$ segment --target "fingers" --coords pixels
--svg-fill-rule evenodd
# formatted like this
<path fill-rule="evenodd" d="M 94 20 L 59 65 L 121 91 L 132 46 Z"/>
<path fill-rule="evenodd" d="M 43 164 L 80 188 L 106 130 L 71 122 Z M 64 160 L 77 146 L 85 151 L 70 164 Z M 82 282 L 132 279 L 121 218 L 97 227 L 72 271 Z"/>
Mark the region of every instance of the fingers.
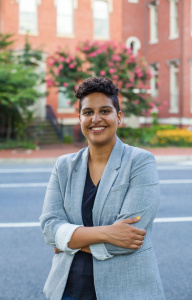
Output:
<path fill-rule="evenodd" d="M 125 223 L 129 224 L 136 223 L 139 221 L 140 221 L 141 217 L 139 215 L 138 217 L 125 219 L 125 221 L 124 219 Z"/>
<path fill-rule="evenodd" d="M 61 252 L 63 252 L 58 249 L 59 248 L 54 247 L 54 253 L 57 254 Z"/>

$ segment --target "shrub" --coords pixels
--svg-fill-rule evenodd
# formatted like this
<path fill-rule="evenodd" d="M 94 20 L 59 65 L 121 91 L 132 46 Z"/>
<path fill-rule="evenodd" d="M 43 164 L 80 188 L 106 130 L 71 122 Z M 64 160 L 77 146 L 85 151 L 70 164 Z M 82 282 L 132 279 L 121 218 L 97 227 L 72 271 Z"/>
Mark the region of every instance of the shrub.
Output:
<path fill-rule="evenodd" d="M 178 128 L 175 130 L 161 130 L 157 131 L 155 137 L 150 141 L 151 145 L 168 146 L 192 146 L 192 132 L 191 132 L 186 129 L 178 129 Z"/>

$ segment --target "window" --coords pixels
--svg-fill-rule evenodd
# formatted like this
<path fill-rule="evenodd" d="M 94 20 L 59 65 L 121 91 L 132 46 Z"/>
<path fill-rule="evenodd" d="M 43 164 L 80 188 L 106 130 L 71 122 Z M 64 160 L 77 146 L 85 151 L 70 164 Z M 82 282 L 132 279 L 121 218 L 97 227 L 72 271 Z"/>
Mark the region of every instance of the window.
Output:
<path fill-rule="evenodd" d="M 73 0 L 57 0 L 57 34 L 60 35 L 71 35 L 74 33 L 73 18 L 73 8 L 74 10 L 73 4 Z"/>
<path fill-rule="evenodd" d="M 150 68 L 152 76 L 150 81 L 151 91 L 151 96 L 155 98 L 158 97 L 158 70 L 159 66 L 157 63 L 155 64 L 150 65 Z"/>
<path fill-rule="evenodd" d="M 69 100 L 64 92 L 65 92 L 66 88 L 65 87 L 61 87 L 59 88 L 58 99 L 58 108 L 61 109 L 71 108 L 71 105 Z"/>
<path fill-rule="evenodd" d="M 170 39 L 173 39 L 178 38 L 179 34 L 178 23 L 178 1 L 176 0 L 169 0 L 170 2 Z"/>
<path fill-rule="evenodd" d="M 22 32 L 26 33 L 27 32 L 37 33 L 37 1 L 35 0 L 19 0 L 19 31 Z"/>
<path fill-rule="evenodd" d="M 109 3 L 105 1 L 96 0 L 93 4 L 93 9 L 94 27 L 94 37 L 103 38 L 109 38 Z"/>
<path fill-rule="evenodd" d="M 129 3 L 138 3 L 140 1 L 138 0 L 128 0 Z"/>
<path fill-rule="evenodd" d="M 153 44 L 158 42 L 158 10 L 156 2 L 149 4 L 150 14 L 150 44 Z"/>
<path fill-rule="evenodd" d="M 190 111 L 192 114 L 192 59 L 190 59 Z"/>
<path fill-rule="evenodd" d="M 179 94 L 178 77 L 178 68 L 174 63 L 170 64 L 170 113 L 178 113 L 179 111 Z"/>
<path fill-rule="evenodd" d="M 141 43 L 139 39 L 136 37 L 129 37 L 126 42 L 126 46 L 127 48 L 131 48 L 132 49 L 132 53 L 135 55 L 137 55 L 138 51 L 141 47 Z"/>

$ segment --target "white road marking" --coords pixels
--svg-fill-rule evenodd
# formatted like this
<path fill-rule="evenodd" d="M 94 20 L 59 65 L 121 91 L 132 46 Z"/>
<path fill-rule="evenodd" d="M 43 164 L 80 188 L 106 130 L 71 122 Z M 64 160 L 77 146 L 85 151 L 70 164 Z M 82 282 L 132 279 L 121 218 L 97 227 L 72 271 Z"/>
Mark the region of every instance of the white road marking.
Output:
<path fill-rule="evenodd" d="M 4 174 L 8 173 L 6 174 L 13 173 L 47 173 L 45 172 L 49 173 L 54 169 L 52 168 L 53 169 L 49 168 L 36 168 L 31 169 L 0 169 L 0 174 Z"/>
<path fill-rule="evenodd" d="M 192 166 L 189 166 L 185 165 L 187 166 L 183 165 L 184 166 L 180 165 L 175 165 L 173 166 L 157 166 L 157 170 L 192 170 Z"/>
<path fill-rule="evenodd" d="M 25 223 L 0 223 L 0 228 L 11 228 L 28 227 L 40 227 L 40 223 L 38 222 L 29 222 Z M 156 218 L 154 221 L 154 223 L 162 223 L 183 222 L 192 222 L 192 217 L 175 217 L 171 218 Z"/>
<path fill-rule="evenodd" d="M 13 188 L 30 187 L 47 187 L 48 183 L 11 183 L 9 184 L 0 184 L 0 188 Z M 178 179 L 174 180 L 160 180 L 160 184 L 190 184 L 192 183 L 192 179 Z"/>
<path fill-rule="evenodd" d="M 161 180 L 159 181 L 161 185 L 162 184 L 188 184 L 192 183 L 192 179 L 176 179 L 172 180 Z"/>
<path fill-rule="evenodd" d="M 0 184 L 0 188 L 14 188 L 29 187 L 47 187 L 48 183 L 13 183 L 11 184 Z"/>

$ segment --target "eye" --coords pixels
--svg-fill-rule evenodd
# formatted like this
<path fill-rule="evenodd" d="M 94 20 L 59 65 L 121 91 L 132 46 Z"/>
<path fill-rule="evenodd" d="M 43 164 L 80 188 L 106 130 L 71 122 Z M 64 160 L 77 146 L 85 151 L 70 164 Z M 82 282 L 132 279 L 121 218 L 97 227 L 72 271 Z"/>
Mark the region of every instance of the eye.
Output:
<path fill-rule="evenodd" d="M 101 113 L 105 114 L 110 113 L 110 111 L 106 109 L 105 109 L 101 111 L 103 112 Z"/>
<path fill-rule="evenodd" d="M 83 114 L 86 115 L 90 115 L 94 112 L 90 111 L 87 111 Z"/>

